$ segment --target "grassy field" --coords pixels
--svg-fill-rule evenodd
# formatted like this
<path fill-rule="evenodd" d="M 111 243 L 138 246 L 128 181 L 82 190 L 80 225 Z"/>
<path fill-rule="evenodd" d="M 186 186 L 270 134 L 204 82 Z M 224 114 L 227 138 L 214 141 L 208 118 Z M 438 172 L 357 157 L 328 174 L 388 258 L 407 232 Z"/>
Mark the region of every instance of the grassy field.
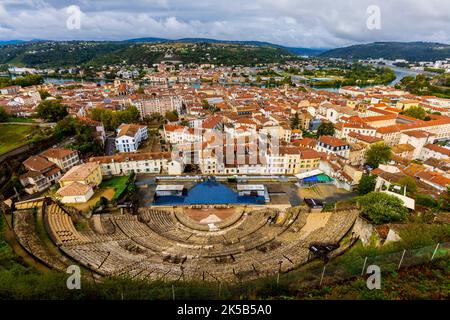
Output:
<path fill-rule="evenodd" d="M 5 153 L 22 145 L 26 143 L 27 139 L 26 137 L 34 130 L 33 126 L 29 126 L 16 124 L 7 124 L 3 125 L 0 125 L 0 154 Z"/>
<path fill-rule="evenodd" d="M 129 176 L 116 176 L 106 180 L 104 180 L 99 187 L 102 189 L 110 188 L 114 188 L 115 192 L 113 199 L 115 200 L 119 198 L 119 197 L 127 187 L 127 182 L 129 178 Z"/>

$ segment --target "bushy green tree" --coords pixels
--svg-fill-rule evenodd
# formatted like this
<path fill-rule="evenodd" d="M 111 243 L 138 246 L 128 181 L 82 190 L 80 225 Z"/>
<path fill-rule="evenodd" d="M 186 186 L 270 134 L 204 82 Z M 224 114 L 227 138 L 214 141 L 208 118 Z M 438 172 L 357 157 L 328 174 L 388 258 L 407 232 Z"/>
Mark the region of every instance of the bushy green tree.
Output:
<path fill-rule="evenodd" d="M 7 122 L 9 120 L 10 116 L 7 112 L 3 107 L 0 107 L 0 122 Z"/>
<path fill-rule="evenodd" d="M 54 132 L 55 136 L 60 140 L 69 137 L 75 137 L 75 141 L 70 147 L 77 150 L 82 154 L 99 155 L 103 153 L 103 149 L 99 141 L 95 139 L 93 130 L 88 126 L 82 123 L 76 118 L 65 118 L 57 123 L 55 127 Z"/>
<path fill-rule="evenodd" d="M 91 115 L 92 119 L 98 121 L 102 122 L 107 130 L 115 130 L 120 124 L 125 123 L 138 123 L 140 120 L 140 114 L 138 109 L 134 106 L 130 106 L 125 109 L 118 111 L 114 111 L 106 109 L 95 108 L 91 110 Z"/>
<path fill-rule="evenodd" d="M 424 120 L 427 116 L 425 109 L 419 106 L 412 106 L 406 110 L 401 112 L 401 114 L 411 117 L 421 120 Z"/>
<path fill-rule="evenodd" d="M 48 91 L 44 90 L 40 90 L 39 93 L 42 100 L 44 100 L 49 97 L 51 97 L 51 95 Z"/>
<path fill-rule="evenodd" d="M 290 121 L 290 125 L 291 129 L 298 129 L 300 124 L 300 121 L 298 113 L 297 112 L 291 117 Z"/>
<path fill-rule="evenodd" d="M 167 113 L 166 111 L 165 117 L 169 122 L 173 122 L 178 121 L 179 117 L 177 111 L 168 111 Z"/>
<path fill-rule="evenodd" d="M 333 136 L 335 132 L 335 130 L 334 125 L 330 122 L 324 122 L 320 124 L 317 130 L 318 137 L 319 136 L 327 135 L 329 136 Z"/>
<path fill-rule="evenodd" d="M 437 206 L 437 202 L 432 196 L 425 194 L 416 194 L 416 204 L 419 205 L 432 208 Z"/>
<path fill-rule="evenodd" d="M 448 186 L 446 192 L 442 194 L 440 198 L 441 208 L 442 209 L 446 211 L 450 211 L 450 186 Z"/>
<path fill-rule="evenodd" d="M 416 182 L 412 177 L 408 176 L 403 176 L 403 177 L 399 179 L 398 183 L 403 186 L 406 187 L 407 192 L 412 193 L 413 193 L 417 190 L 417 186 Z"/>
<path fill-rule="evenodd" d="M 64 118 L 68 115 L 68 111 L 66 106 L 62 104 L 60 100 L 45 100 L 40 103 L 37 108 L 37 113 L 38 117 L 46 121 L 52 122 L 56 122 L 63 119 Z"/>
<path fill-rule="evenodd" d="M 365 157 L 366 155 L 366 163 L 371 166 L 371 167 L 376 168 L 381 164 L 383 164 L 389 161 L 392 155 L 392 151 L 390 146 L 383 142 L 379 142 L 371 145 L 366 152 Z"/>
<path fill-rule="evenodd" d="M 362 214 L 374 223 L 377 224 L 381 224 L 391 222 L 401 221 L 405 219 L 408 213 L 408 209 L 403 206 L 403 202 L 398 198 L 394 196 L 381 192 L 371 192 L 366 195 L 359 198 L 358 201 L 362 208 Z"/>
<path fill-rule="evenodd" d="M 375 190 L 377 175 L 363 175 L 359 183 L 358 188 L 358 194 L 360 195 L 364 195 L 369 193 Z"/>

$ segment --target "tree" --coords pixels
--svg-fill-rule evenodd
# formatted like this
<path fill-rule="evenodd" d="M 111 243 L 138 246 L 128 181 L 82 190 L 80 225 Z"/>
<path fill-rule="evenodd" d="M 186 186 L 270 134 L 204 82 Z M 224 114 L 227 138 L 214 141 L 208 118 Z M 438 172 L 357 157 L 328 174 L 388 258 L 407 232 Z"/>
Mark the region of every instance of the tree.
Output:
<path fill-rule="evenodd" d="M 86 154 L 99 155 L 103 153 L 103 149 L 99 141 L 95 137 L 93 130 L 88 126 L 82 123 L 76 118 L 66 118 L 59 121 L 55 127 L 54 131 L 54 135 L 60 140 L 65 138 L 75 136 L 75 141 L 70 147 L 76 150 L 80 151 L 81 154 Z"/>
<path fill-rule="evenodd" d="M 418 193 L 420 194 L 416 194 L 416 204 L 419 205 L 432 208 L 437 206 L 437 201 L 431 196 L 427 194 L 422 194 Z"/>
<path fill-rule="evenodd" d="M 0 107 L 0 122 L 7 122 L 9 120 L 10 116 L 7 112 L 3 107 Z"/>
<path fill-rule="evenodd" d="M 134 106 L 129 106 L 124 110 L 116 112 L 115 114 L 119 123 L 119 124 L 124 123 L 135 123 L 139 122 L 140 118 L 140 113 L 138 109 Z"/>
<path fill-rule="evenodd" d="M 163 116 L 159 113 L 153 113 L 149 115 L 147 115 L 145 116 L 142 121 L 145 124 L 149 125 L 153 125 L 157 124 L 160 125 L 164 124 L 165 120 Z"/>
<path fill-rule="evenodd" d="M 77 131 L 77 127 L 79 126 L 79 122 L 76 118 L 72 118 L 68 117 L 57 122 L 56 127 L 55 125 L 54 133 L 55 137 L 59 140 L 62 140 L 63 138 L 75 135 Z"/>
<path fill-rule="evenodd" d="M 391 157 L 392 153 L 391 147 L 390 146 L 383 142 L 379 142 L 371 145 L 366 152 L 365 157 L 366 155 L 366 163 L 372 167 L 376 168 L 380 165 L 378 164 L 383 164 L 389 161 Z"/>
<path fill-rule="evenodd" d="M 39 93 L 42 100 L 44 100 L 49 97 L 51 97 L 51 95 L 48 91 L 44 90 L 39 90 Z"/>
<path fill-rule="evenodd" d="M 361 179 L 358 186 L 358 194 L 360 195 L 364 195 L 374 191 L 375 190 L 376 182 L 378 176 L 376 175 L 363 175 L 361 178 Z"/>
<path fill-rule="evenodd" d="M 11 85 L 16 85 L 24 87 L 29 86 L 38 85 L 44 83 L 44 78 L 40 75 L 26 75 L 26 76 L 15 78 L 17 79 L 11 80 Z"/>
<path fill-rule="evenodd" d="M 185 119 L 181 121 L 180 124 L 181 125 L 187 127 L 191 126 L 190 125 L 190 122 L 187 120 Z"/>
<path fill-rule="evenodd" d="M 291 129 L 298 129 L 300 124 L 300 121 L 298 113 L 297 112 L 291 117 L 290 121 L 290 125 Z"/>
<path fill-rule="evenodd" d="M 441 209 L 442 209 L 446 211 L 450 211 L 450 186 L 448 186 L 446 192 L 442 194 L 439 201 L 441 205 L 440 204 Z"/>
<path fill-rule="evenodd" d="M 412 193 L 416 192 L 417 186 L 416 182 L 412 177 L 408 176 L 403 176 L 403 177 L 399 179 L 398 183 L 403 186 L 406 187 L 407 192 Z"/>
<path fill-rule="evenodd" d="M 371 192 L 364 196 L 360 197 L 358 201 L 362 208 L 362 214 L 376 224 L 381 224 L 391 222 L 404 220 L 407 216 L 408 212 L 407 208 L 403 206 L 403 202 L 398 198 L 394 196 L 381 192 Z"/>
<path fill-rule="evenodd" d="M 206 110 L 210 108 L 209 102 L 205 99 L 206 100 L 202 100 L 202 108 Z"/>
<path fill-rule="evenodd" d="M 173 110 L 175 111 L 170 111 L 166 112 L 165 117 L 169 122 L 173 122 L 178 121 L 179 117 L 177 111 Z"/>
<path fill-rule="evenodd" d="M 401 112 L 401 114 L 411 117 L 421 120 L 425 120 L 425 119 L 427 116 L 425 109 L 419 106 L 412 106 L 406 110 Z"/>
<path fill-rule="evenodd" d="M 61 104 L 61 100 L 45 100 L 40 103 L 37 108 L 37 113 L 38 117 L 46 121 L 52 122 L 56 122 L 63 119 L 64 118 L 68 115 L 67 107 L 65 105 Z"/>
<path fill-rule="evenodd" d="M 139 87 L 136 92 L 136 93 L 140 94 L 144 94 L 145 92 L 143 87 Z"/>
<path fill-rule="evenodd" d="M 120 124 L 125 123 L 138 123 L 140 119 L 140 113 L 138 109 L 134 106 L 130 106 L 123 110 L 114 112 L 111 110 L 105 109 L 95 108 L 91 110 L 91 119 L 102 122 L 107 130 L 115 130 Z"/>
<path fill-rule="evenodd" d="M 324 122 L 320 124 L 317 130 L 318 137 L 319 136 L 327 135 L 329 136 L 333 136 L 335 132 L 335 130 L 334 125 L 330 122 Z"/>

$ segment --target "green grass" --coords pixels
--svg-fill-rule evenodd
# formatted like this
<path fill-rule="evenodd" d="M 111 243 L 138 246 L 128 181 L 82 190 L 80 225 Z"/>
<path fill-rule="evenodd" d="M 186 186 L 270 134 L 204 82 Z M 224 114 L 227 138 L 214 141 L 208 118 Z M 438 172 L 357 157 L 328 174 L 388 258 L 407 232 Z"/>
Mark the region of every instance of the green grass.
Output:
<path fill-rule="evenodd" d="M 120 196 L 125 190 L 127 186 L 127 182 L 129 178 L 129 176 L 116 176 L 104 181 L 100 184 L 100 188 L 114 188 L 115 190 L 115 194 L 113 198 L 113 200 L 117 200 Z"/>
<path fill-rule="evenodd" d="M 31 134 L 34 130 L 33 126 L 28 126 L 16 124 L 5 124 L 0 126 L 0 155 L 14 149 L 27 143 L 27 136 Z"/>
<path fill-rule="evenodd" d="M 7 122 L 24 123 L 34 123 L 35 121 L 31 118 L 12 117 L 10 118 L 9 118 Z"/>

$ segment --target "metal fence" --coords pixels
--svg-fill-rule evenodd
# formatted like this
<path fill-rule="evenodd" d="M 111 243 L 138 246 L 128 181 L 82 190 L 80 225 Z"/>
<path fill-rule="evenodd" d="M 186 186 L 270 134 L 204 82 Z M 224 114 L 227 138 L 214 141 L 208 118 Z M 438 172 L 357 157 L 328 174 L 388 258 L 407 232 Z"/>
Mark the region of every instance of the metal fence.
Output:
<path fill-rule="evenodd" d="M 313 287 L 327 286 L 354 279 L 366 279 L 368 267 L 374 264 L 380 268 L 382 277 L 390 273 L 395 272 L 403 268 L 430 263 L 437 260 L 450 258 L 450 242 L 448 243 L 440 243 L 415 249 L 409 249 L 386 254 L 363 257 L 356 257 L 349 259 L 344 256 L 331 260 L 326 264 L 316 261 L 288 273 L 278 274 L 253 281 L 234 284 L 228 283 L 219 283 L 215 285 L 207 285 L 198 292 L 193 292 L 196 287 L 181 283 L 177 283 L 165 288 L 164 293 L 160 291 L 164 299 L 183 299 L 195 297 L 207 299 L 220 299 L 246 297 L 252 297 L 256 290 L 260 293 L 269 292 L 276 293 L 291 292 L 297 290 L 306 290 Z"/>
<path fill-rule="evenodd" d="M 298 288 L 305 288 L 309 286 L 315 286 L 328 285 L 358 277 L 365 277 L 368 266 L 375 265 L 379 267 L 382 275 L 399 270 L 402 268 L 429 263 L 435 260 L 444 258 L 447 259 L 450 257 L 450 242 L 448 243 L 440 243 L 415 249 L 408 249 L 391 253 L 362 257 L 355 257 L 351 259 L 342 258 L 332 259 L 329 263 L 318 266 L 316 265 L 309 268 L 306 266 L 303 268 L 284 275 L 283 282 L 292 284 Z"/>

